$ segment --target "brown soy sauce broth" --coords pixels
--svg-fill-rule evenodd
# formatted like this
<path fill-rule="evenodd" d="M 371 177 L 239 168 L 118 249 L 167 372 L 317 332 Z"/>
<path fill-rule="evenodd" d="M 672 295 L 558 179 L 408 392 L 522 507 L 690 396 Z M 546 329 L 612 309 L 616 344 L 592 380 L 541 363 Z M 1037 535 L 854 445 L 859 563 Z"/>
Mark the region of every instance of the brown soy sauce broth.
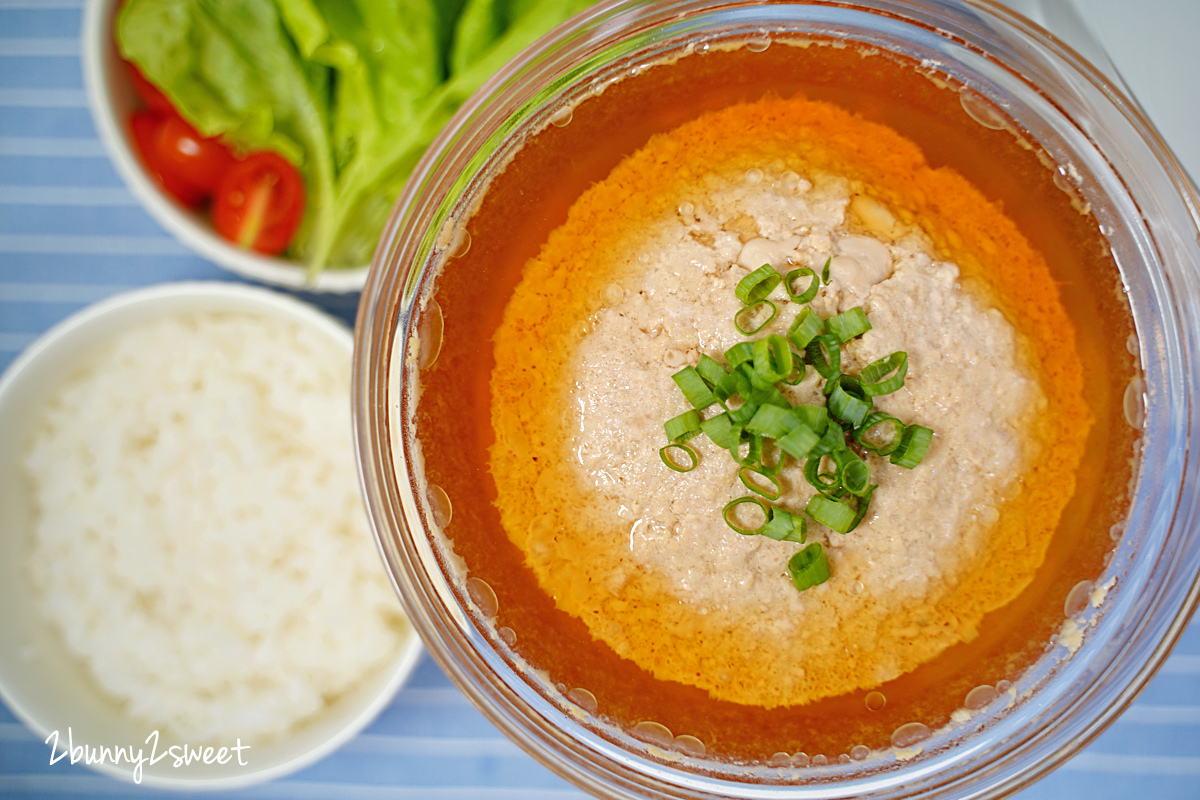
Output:
<path fill-rule="evenodd" d="M 1055 182 L 1055 172 L 1011 131 L 985 128 L 964 111 L 958 92 L 919 70 L 907 57 L 835 46 L 794 47 L 777 42 L 764 51 L 713 49 L 614 83 L 575 107 L 568 125 L 551 125 L 528 140 L 495 178 L 467 224 L 472 246 L 439 276 L 433 292 L 446 320 L 442 350 L 435 364 L 421 374 L 421 399 L 414 418 L 428 482 L 442 487 L 454 503 L 453 519 L 445 532 L 472 577 L 486 582 L 495 593 L 499 613 L 489 624 L 515 632 L 514 652 L 560 687 L 585 690 L 595 697 L 598 717 L 625 730 L 647 720 L 702 741 L 709 757 L 727 762 L 767 764 L 775 753 L 822 755 L 832 764 L 855 748 L 887 749 L 897 728 L 915 721 L 937 729 L 976 687 L 1014 680 L 1043 653 L 1063 621 L 1063 604 L 1073 585 L 1099 576 L 1113 545 L 1108 530 L 1125 515 L 1136 431 L 1124 422 L 1122 397 L 1136 367 L 1124 345 L 1133 329 L 1108 246 L 1092 216 L 1080 212 Z M 736 101 L 755 100 L 770 92 L 829 101 L 890 127 L 919 145 L 932 165 L 955 168 L 1002 208 L 1048 261 L 1076 327 L 1088 401 L 1095 419 L 1075 489 L 1039 576 L 1015 601 L 986 617 L 977 639 L 951 648 L 924 666 L 874 689 L 886 703 L 866 690 L 802 706 L 767 710 L 713 699 L 697 688 L 659 680 L 592 638 L 583 622 L 557 610 L 501 527 L 489 472 L 491 339 L 524 264 L 562 221 L 575 198 L 654 134 Z"/>

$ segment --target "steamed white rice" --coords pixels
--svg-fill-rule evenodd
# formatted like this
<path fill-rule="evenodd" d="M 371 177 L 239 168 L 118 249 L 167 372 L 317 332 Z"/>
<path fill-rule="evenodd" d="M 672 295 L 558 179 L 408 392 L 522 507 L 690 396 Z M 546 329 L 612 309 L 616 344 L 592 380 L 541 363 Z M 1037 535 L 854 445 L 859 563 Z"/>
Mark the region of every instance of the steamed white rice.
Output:
<path fill-rule="evenodd" d="M 25 460 L 39 511 L 31 569 L 42 610 L 104 690 L 149 724 L 192 742 L 270 738 L 309 718 L 395 657 L 407 626 L 373 545 L 357 485 L 351 436 L 348 352 L 322 336 L 288 321 L 235 313 L 165 317 L 129 331 L 64 386 L 46 409 Z"/>

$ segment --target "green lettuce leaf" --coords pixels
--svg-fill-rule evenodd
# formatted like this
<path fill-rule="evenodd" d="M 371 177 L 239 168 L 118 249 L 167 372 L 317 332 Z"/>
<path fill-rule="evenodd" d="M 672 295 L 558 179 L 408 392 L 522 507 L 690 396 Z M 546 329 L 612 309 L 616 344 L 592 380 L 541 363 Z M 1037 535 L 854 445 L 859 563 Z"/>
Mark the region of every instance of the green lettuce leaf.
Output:
<path fill-rule="evenodd" d="M 300 235 L 321 238 L 331 235 L 334 171 L 327 116 L 328 70 L 314 68 L 301 57 L 274 4 L 253 0 L 127 0 L 117 17 L 116 38 L 122 56 L 138 65 L 145 76 L 164 91 L 182 115 L 206 136 L 220 136 L 242 151 L 265 149 L 275 150 L 297 166 L 305 178 L 308 204 Z"/>

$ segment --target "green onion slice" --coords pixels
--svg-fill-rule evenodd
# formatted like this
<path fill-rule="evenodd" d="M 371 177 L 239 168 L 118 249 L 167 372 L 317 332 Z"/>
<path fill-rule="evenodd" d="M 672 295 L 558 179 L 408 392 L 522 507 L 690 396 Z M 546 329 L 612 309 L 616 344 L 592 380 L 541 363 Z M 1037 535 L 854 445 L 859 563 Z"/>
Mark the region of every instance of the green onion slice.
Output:
<path fill-rule="evenodd" d="M 672 470 L 682 473 L 689 472 L 697 467 L 699 459 L 698 455 L 689 445 L 678 443 L 671 443 L 659 449 L 660 457 L 665 465 Z M 674 454 L 677 450 L 686 456 L 689 461 L 685 466 Z"/>
<path fill-rule="evenodd" d="M 786 564 L 793 583 L 798 590 L 802 591 L 825 582 L 829 579 L 831 575 L 826 555 L 822 546 L 819 542 L 813 542 L 792 556 Z"/>
<path fill-rule="evenodd" d="M 701 432 L 701 422 L 698 412 L 693 409 L 666 421 L 664 427 L 667 438 L 671 443 L 684 443 Z"/>
<path fill-rule="evenodd" d="M 719 403 L 724 404 L 731 397 L 738 393 L 737 384 L 737 380 L 734 373 L 727 373 L 719 382 L 712 387 L 713 396 Z"/>
<path fill-rule="evenodd" d="M 827 496 L 833 495 L 842 486 L 839 474 L 835 472 L 820 472 L 824 456 L 809 457 L 805 462 L 803 472 L 806 481 L 821 493 Z"/>
<path fill-rule="evenodd" d="M 827 286 L 830 282 L 830 277 L 831 257 L 828 257 L 822 268 L 822 280 Z"/>
<path fill-rule="evenodd" d="M 804 304 L 811 302 L 816 297 L 821 282 L 815 271 L 809 268 L 800 268 L 788 272 L 784 279 L 784 287 L 789 297 L 792 301 Z M 793 290 L 793 284 L 804 277 L 811 277 L 809 285 L 803 292 L 798 293 Z"/>
<path fill-rule="evenodd" d="M 832 334 L 822 334 L 816 336 L 806 345 L 805 349 L 808 361 L 826 381 L 832 380 L 841 371 L 841 360 L 840 341 Z"/>
<path fill-rule="evenodd" d="M 822 494 L 815 494 L 810 499 L 804 511 L 815 521 L 843 534 L 850 532 L 855 526 L 856 509 L 850 507 L 847 503 L 832 499 Z"/>
<path fill-rule="evenodd" d="M 792 355 L 793 361 L 793 368 L 790 374 L 782 380 L 787 386 L 796 386 L 802 382 L 806 374 L 806 367 L 803 360 L 803 356 L 793 351 Z"/>
<path fill-rule="evenodd" d="M 871 326 L 864 311 L 861 307 L 855 307 L 829 318 L 825 322 L 827 330 L 836 337 L 839 343 L 844 343 L 870 330 Z"/>
<path fill-rule="evenodd" d="M 832 451 L 831 456 L 838 468 L 838 475 L 841 486 L 848 492 L 861 497 L 867 492 L 870 485 L 870 469 L 864 460 L 853 451 L 848 448 L 840 448 Z"/>
<path fill-rule="evenodd" d="M 673 375 L 672 379 L 680 389 L 689 403 L 696 409 L 703 409 L 714 403 L 716 399 L 709 385 L 694 366 L 688 366 Z"/>
<path fill-rule="evenodd" d="M 878 485 L 871 484 L 866 490 L 857 500 L 857 506 L 855 516 L 850 529 L 855 529 L 865 517 L 874 491 L 878 488 Z"/>
<path fill-rule="evenodd" d="M 723 518 L 727 525 L 736 532 L 743 535 L 758 535 L 772 516 L 768 506 L 762 501 L 755 497 L 742 497 L 729 502 L 725 506 L 722 511 Z M 746 504 L 752 504 L 757 506 L 763 516 L 763 520 L 757 527 L 749 528 L 738 524 L 736 517 L 738 507 Z"/>
<path fill-rule="evenodd" d="M 800 423 L 810 428 L 816 433 L 821 434 L 826 430 L 829 418 L 828 411 L 824 406 L 796 405 L 791 410 L 792 416 Z"/>
<path fill-rule="evenodd" d="M 899 445 L 889 458 L 891 463 L 910 469 L 920 464 L 925 456 L 932 441 L 933 431 L 926 427 L 914 424 L 906 427 L 903 434 Z"/>
<path fill-rule="evenodd" d="M 735 314 L 734 321 L 735 328 L 743 335 L 749 336 L 759 332 L 774 319 L 778 312 L 777 308 L 771 301 L 763 299 L 744 307 Z"/>
<path fill-rule="evenodd" d="M 797 424 L 789 433 L 777 439 L 776 443 L 780 449 L 799 460 L 806 458 L 821 441 L 821 437 L 805 424 Z"/>
<path fill-rule="evenodd" d="M 740 342 L 725 352 L 724 356 L 730 370 L 737 370 L 741 363 L 746 362 L 752 362 L 754 354 L 754 342 Z"/>
<path fill-rule="evenodd" d="M 853 432 L 854 439 L 864 448 L 876 453 L 881 456 L 888 456 L 899 447 L 905 426 L 900 420 L 883 411 L 874 411 L 864 419 L 861 425 L 855 428 Z"/>
<path fill-rule="evenodd" d="M 696 366 L 696 370 L 705 383 L 714 388 L 719 385 L 728 376 L 728 371 L 717 361 L 708 355 L 702 354 L 699 358 Z"/>
<path fill-rule="evenodd" d="M 762 451 L 758 468 L 761 473 L 765 475 L 776 475 L 782 470 L 784 451 L 780 448 L 775 440 L 764 438 L 762 445 Z M 768 458 L 769 451 L 773 456 L 773 460 Z"/>
<path fill-rule="evenodd" d="M 700 430 L 715 444 L 719 447 L 726 449 L 736 446 L 741 439 L 743 429 L 741 425 L 735 424 L 728 413 L 722 413 L 700 422 Z"/>
<path fill-rule="evenodd" d="M 760 406 L 754 416 L 746 425 L 747 432 L 776 439 L 782 438 L 794 428 L 796 423 L 789 410 L 775 405 L 765 404 Z"/>
<path fill-rule="evenodd" d="M 740 466 L 756 466 L 761 463 L 762 449 L 762 436 L 752 434 L 747 437 L 744 436 L 741 440 L 729 449 L 732 457 Z M 747 453 L 744 457 L 741 454 L 742 445 L 747 445 Z"/>
<path fill-rule="evenodd" d="M 841 447 L 845 445 L 845 439 L 844 432 L 840 425 L 834 424 L 827 424 L 825 431 L 817 445 L 812 448 L 809 453 L 809 458 L 825 455 L 831 452 L 837 447 Z"/>
<path fill-rule="evenodd" d="M 754 387 L 750 392 L 748 400 L 757 405 L 769 404 L 778 406 L 786 410 L 790 410 L 791 405 L 778 388 L 772 384 L 767 384 L 755 383 Z"/>
<path fill-rule="evenodd" d="M 779 334 L 773 334 L 754 342 L 754 369 L 760 381 L 769 384 L 774 384 L 789 376 L 792 371 L 793 356 L 788 340 Z"/>
<path fill-rule="evenodd" d="M 872 403 L 870 399 L 861 396 L 862 390 L 855 379 L 844 374 L 840 374 L 825 387 L 831 388 L 827 402 L 829 413 L 835 418 L 847 423 L 852 427 L 856 428 L 861 425 L 872 409 Z"/>
<path fill-rule="evenodd" d="M 748 306 L 763 300 L 778 286 L 782 279 L 778 272 L 769 264 L 765 264 L 740 280 L 735 289 L 735 293 L 740 301 Z"/>
<path fill-rule="evenodd" d="M 873 362 L 863 369 L 859 377 L 864 392 L 871 397 L 889 394 L 894 392 L 904 386 L 904 382 L 908 367 L 908 358 L 905 351 L 897 351 L 886 357 Z"/>
<path fill-rule="evenodd" d="M 789 328 L 787 336 L 797 348 L 804 350 L 814 338 L 822 333 L 824 329 L 825 321 L 810 308 L 806 307 L 800 311 Z"/>
<path fill-rule="evenodd" d="M 733 423 L 744 428 L 753 418 L 760 407 L 758 403 L 753 402 L 746 400 L 736 407 L 730 407 L 726 413 L 728 414 Z"/>
<path fill-rule="evenodd" d="M 774 506 L 771 510 L 771 516 L 767 523 L 760 529 L 760 534 L 776 540 L 803 543 L 807 537 L 807 524 L 804 518 Z"/>
<path fill-rule="evenodd" d="M 769 500 L 777 500 L 781 495 L 782 487 L 778 478 L 773 474 L 767 473 L 755 466 L 741 466 L 738 471 L 738 477 L 747 489 Z"/>

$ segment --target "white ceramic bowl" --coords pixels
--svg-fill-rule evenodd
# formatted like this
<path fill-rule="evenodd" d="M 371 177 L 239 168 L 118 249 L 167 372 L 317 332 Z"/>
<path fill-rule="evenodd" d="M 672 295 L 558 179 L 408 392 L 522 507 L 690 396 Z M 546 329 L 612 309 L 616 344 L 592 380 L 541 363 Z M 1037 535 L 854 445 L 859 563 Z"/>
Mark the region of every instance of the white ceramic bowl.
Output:
<path fill-rule="evenodd" d="M 321 334 L 351 357 L 352 336 L 345 326 L 309 305 L 271 290 L 231 283 L 210 282 L 165 284 L 115 296 L 81 311 L 53 328 L 26 350 L 0 378 L 0 609 L 0 693 L 11 709 L 43 740 L 54 730 L 60 731 L 59 754 L 66 746 L 68 726 L 75 744 L 106 745 L 140 745 L 150 733 L 150 725 L 127 716 L 115 702 L 104 696 L 80 664 L 68 654 L 62 638 L 39 619 L 27 567 L 35 518 L 31 492 L 19 463 L 33 419 L 60 384 L 120 332 L 164 315 L 197 311 L 238 311 L 291 321 Z M 413 668 L 421 651 L 420 639 L 411 628 L 395 660 L 317 717 L 291 734 L 246 751 L 247 766 L 193 764 L 175 769 L 171 757 L 143 767 L 142 785 L 178 788 L 229 788 L 267 781 L 311 764 L 353 737 L 388 703 Z M 97 769 L 122 779 L 133 780 L 130 766 L 123 761 L 118 768 L 107 763 Z M 158 753 L 172 743 L 163 739 Z"/>
<path fill-rule="evenodd" d="M 120 0 L 89 0 L 84 14 L 82 38 L 82 63 L 89 104 L 98 133 L 118 171 L 130 190 L 149 213 L 184 245 L 221 267 L 249 279 L 273 285 L 323 292 L 347 293 L 360 291 L 365 282 L 367 267 L 323 270 L 312 282 L 307 281 L 307 266 L 295 261 L 263 255 L 239 248 L 215 232 L 205 215 L 188 209 L 165 193 L 143 167 L 132 140 L 129 119 L 138 102 L 113 38 L 113 19 Z"/>

